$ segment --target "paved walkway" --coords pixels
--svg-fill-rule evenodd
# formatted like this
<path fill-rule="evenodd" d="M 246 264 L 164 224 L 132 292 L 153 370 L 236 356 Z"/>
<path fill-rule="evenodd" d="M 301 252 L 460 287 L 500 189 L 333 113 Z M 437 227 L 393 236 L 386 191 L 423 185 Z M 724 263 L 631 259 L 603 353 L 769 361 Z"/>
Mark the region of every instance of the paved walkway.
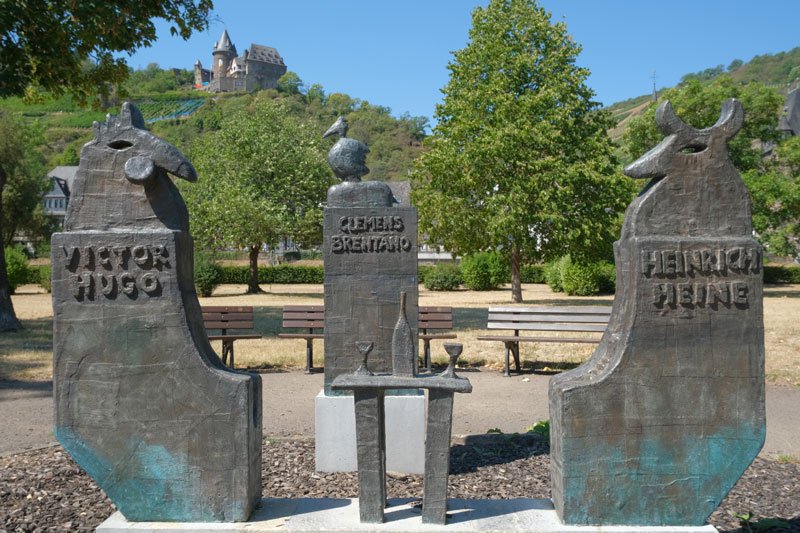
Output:
<path fill-rule="evenodd" d="M 473 382 L 473 393 L 455 395 L 453 435 L 485 433 L 489 429 L 498 428 L 504 432 L 524 432 L 529 425 L 548 418 L 547 388 L 549 376 L 533 374 L 503 378 L 499 371 L 482 370 L 459 372 Z M 0 456 L 55 444 L 52 430 L 53 418 L 52 382 L 16 382 L 0 381 Z M 323 386 L 323 374 L 306 375 L 299 371 L 262 374 L 263 392 L 264 435 L 286 437 L 294 436 L 314 437 L 314 398 Z M 767 440 L 760 455 L 770 457 L 785 454 L 800 458 L 800 389 L 768 386 L 766 396 L 767 418 Z"/>

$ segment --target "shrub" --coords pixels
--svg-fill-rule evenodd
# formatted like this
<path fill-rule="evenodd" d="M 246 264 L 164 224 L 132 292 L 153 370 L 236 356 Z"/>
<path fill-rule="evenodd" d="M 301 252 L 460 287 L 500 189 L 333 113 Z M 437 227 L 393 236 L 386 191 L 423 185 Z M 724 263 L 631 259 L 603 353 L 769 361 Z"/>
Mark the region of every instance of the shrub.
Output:
<path fill-rule="evenodd" d="M 548 264 L 545 268 L 545 275 L 547 283 L 554 292 L 565 292 L 569 295 L 587 296 L 614 292 L 616 279 L 614 265 L 605 261 L 582 264 L 573 262 L 568 254 L 555 261 Z"/>
<path fill-rule="evenodd" d="M 297 261 L 301 259 L 301 252 L 299 251 L 288 251 L 284 253 L 283 257 L 286 262 L 292 262 Z"/>
<path fill-rule="evenodd" d="M 308 266 L 288 265 L 287 264 L 272 267 L 264 266 L 258 268 L 258 277 L 259 283 L 272 284 L 311 284 L 324 283 L 324 268 L 320 266 Z M 218 284 L 248 284 L 250 274 L 248 266 L 219 266 L 220 277 Z"/>
<path fill-rule="evenodd" d="M 38 267 L 37 275 L 37 283 L 44 289 L 49 293 L 52 292 L 52 269 L 50 265 L 42 265 Z"/>
<path fill-rule="evenodd" d="M 555 292 L 563 292 L 562 277 L 561 273 L 565 264 L 570 264 L 571 261 L 568 255 L 567 255 L 549 263 L 545 266 L 544 272 L 546 284 Z"/>
<path fill-rule="evenodd" d="M 766 265 L 764 268 L 764 283 L 774 284 L 783 283 L 800 283 L 800 266 L 790 265 Z"/>
<path fill-rule="evenodd" d="M 603 261 L 596 264 L 598 279 L 599 290 L 600 294 L 614 294 L 616 287 L 616 273 L 615 264 Z"/>
<path fill-rule="evenodd" d="M 521 279 L 522 283 L 532 283 L 539 284 L 546 283 L 546 277 L 545 273 L 546 269 L 546 265 L 540 264 L 533 264 L 531 265 L 523 265 L 521 268 Z"/>
<path fill-rule="evenodd" d="M 476 254 L 463 258 L 461 262 L 461 274 L 464 285 L 469 289 L 479 291 L 492 290 L 497 288 L 509 280 L 509 270 L 508 265 L 504 258 L 499 254 L 495 252 L 481 252 Z"/>
<path fill-rule="evenodd" d="M 200 296 L 207 297 L 211 295 L 215 287 L 220 284 L 221 277 L 220 267 L 206 254 L 199 253 L 195 255 L 194 266 L 194 281 L 197 292 Z"/>
<path fill-rule="evenodd" d="M 425 275 L 424 282 L 426 289 L 433 291 L 449 291 L 456 290 L 462 282 L 460 269 L 457 265 L 450 263 L 442 263 L 436 265 Z"/>
<path fill-rule="evenodd" d="M 4 248 L 5 255 L 9 288 L 10 293 L 13 294 L 18 286 L 28 282 L 29 270 L 27 263 L 28 259 L 19 246 Z"/>
<path fill-rule="evenodd" d="M 585 296 L 598 294 L 600 292 L 598 270 L 595 264 L 590 264 L 586 265 L 570 262 L 562 265 L 561 274 L 561 283 L 564 290 L 568 295 L 572 295 Z"/>

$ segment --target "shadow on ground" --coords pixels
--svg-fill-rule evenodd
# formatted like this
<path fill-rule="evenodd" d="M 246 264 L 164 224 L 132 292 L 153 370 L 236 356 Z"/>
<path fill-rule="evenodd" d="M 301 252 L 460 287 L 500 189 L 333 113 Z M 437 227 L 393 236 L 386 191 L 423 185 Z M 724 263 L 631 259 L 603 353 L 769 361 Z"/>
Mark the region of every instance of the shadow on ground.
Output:
<path fill-rule="evenodd" d="M 451 446 L 451 474 L 460 474 L 477 471 L 481 467 L 508 463 L 514 461 L 540 455 L 545 455 L 549 453 L 549 442 L 544 438 L 534 433 L 516 434 L 499 434 L 471 435 L 464 438 L 464 443 Z"/>

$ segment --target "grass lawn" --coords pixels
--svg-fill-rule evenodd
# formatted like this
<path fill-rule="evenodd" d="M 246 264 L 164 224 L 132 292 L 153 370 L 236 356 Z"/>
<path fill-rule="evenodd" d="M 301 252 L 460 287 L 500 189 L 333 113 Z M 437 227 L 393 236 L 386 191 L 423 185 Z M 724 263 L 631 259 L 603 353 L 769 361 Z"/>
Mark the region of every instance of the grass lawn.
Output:
<path fill-rule="evenodd" d="M 261 285 L 267 293 L 258 295 L 245 295 L 245 285 L 225 285 L 218 288 L 212 297 L 200 299 L 201 305 L 247 305 L 255 307 L 255 331 L 263 335 L 263 339 L 235 341 L 237 367 L 261 368 L 278 367 L 304 368 L 305 362 L 305 340 L 278 339 L 282 306 L 289 304 L 323 304 L 323 285 Z M 47 380 L 52 378 L 52 298 L 37 286 L 21 286 L 12 298 L 17 314 L 26 328 L 22 333 L 0 333 L 0 379 Z M 767 380 L 771 383 L 800 386 L 800 324 L 800 285 L 766 286 L 764 300 Z M 489 332 L 485 329 L 488 306 L 512 305 L 509 287 L 497 291 L 477 292 L 463 290 L 448 292 L 430 292 L 420 285 L 420 305 L 437 305 L 452 306 L 458 341 L 465 345 L 461 359 L 466 364 L 502 369 L 504 350 L 502 343 L 477 341 L 478 336 Z M 522 343 L 521 355 L 526 368 L 562 368 L 575 366 L 586 359 L 595 347 L 590 344 Z M 610 304 L 614 297 L 570 297 L 552 291 L 545 285 L 526 283 L 523 287 L 524 305 L 563 305 Z M 433 363 L 445 364 L 447 357 L 442 347 L 443 341 L 432 341 Z M 315 340 L 315 366 L 321 367 L 323 362 L 323 343 Z M 219 342 L 213 342 L 215 349 L 220 350 Z"/>

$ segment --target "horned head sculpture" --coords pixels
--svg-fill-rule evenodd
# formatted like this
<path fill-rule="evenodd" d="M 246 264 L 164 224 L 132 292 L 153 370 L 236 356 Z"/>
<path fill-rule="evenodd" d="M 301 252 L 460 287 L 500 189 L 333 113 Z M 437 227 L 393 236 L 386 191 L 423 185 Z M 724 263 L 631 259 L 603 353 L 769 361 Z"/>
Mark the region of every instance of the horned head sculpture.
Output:
<path fill-rule="evenodd" d="M 661 142 L 637 160 L 626 167 L 623 172 L 630 177 L 651 180 L 628 208 L 622 231 L 622 237 L 633 235 L 710 235 L 751 234 L 749 194 L 728 154 L 728 143 L 742 127 L 745 113 L 739 101 L 730 98 L 723 105 L 719 120 L 709 128 L 697 129 L 683 122 L 677 115 L 668 101 L 660 105 L 656 112 L 656 122 L 665 137 Z"/>
<path fill-rule="evenodd" d="M 93 124 L 94 138 L 82 147 L 80 165 L 71 194 L 65 225 L 66 230 L 92 229 L 103 230 L 125 227 L 163 228 L 188 230 L 188 213 L 180 194 L 167 174 L 195 182 L 198 174 L 186 157 L 175 147 L 147 130 L 142 114 L 134 104 L 125 101 L 118 116 L 107 115 L 106 122 Z"/>

